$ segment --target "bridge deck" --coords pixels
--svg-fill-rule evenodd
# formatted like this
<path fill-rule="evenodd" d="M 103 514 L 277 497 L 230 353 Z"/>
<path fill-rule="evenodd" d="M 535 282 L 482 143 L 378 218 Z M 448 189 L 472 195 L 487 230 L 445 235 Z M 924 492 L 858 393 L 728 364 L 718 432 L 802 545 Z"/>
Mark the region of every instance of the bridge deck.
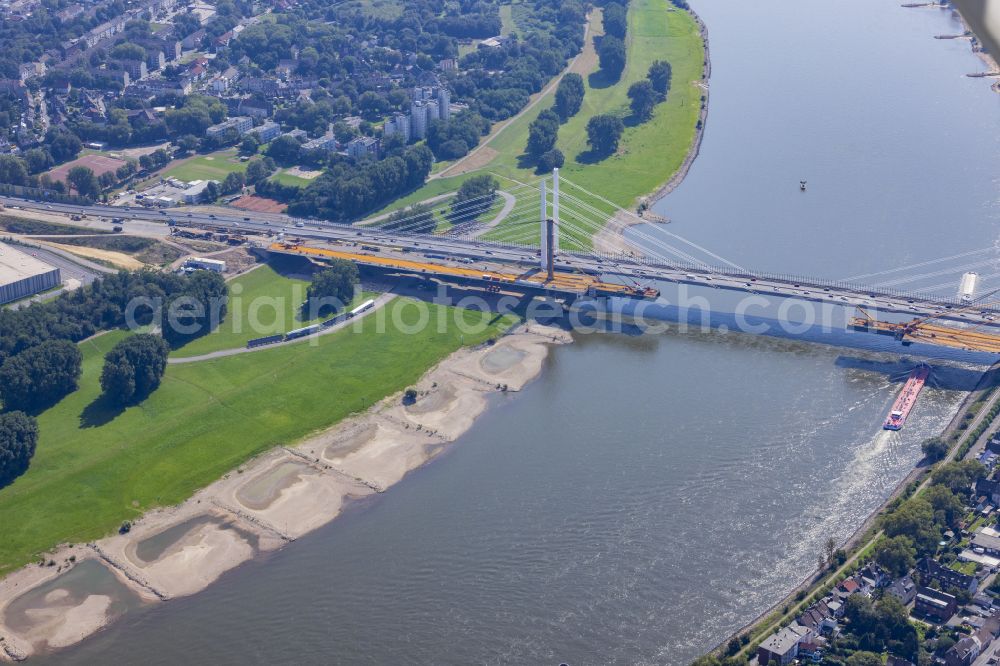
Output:
<path fill-rule="evenodd" d="M 546 274 L 537 270 L 517 274 L 493 269 L 480 270 L 434 263 L 285 243 L 273 243 L 268 248 L 274 252 L 349 260 L 359 264 L 413 273 L 452 277 L 477 282 L 494 283 L 504 286 L 515 286 L 519 284 L 537 289 L 549 290 L 579 295 L 615 296 L 630 298 L 657 298 L 659 294 L 658 290 L 632 287 L 624 285 L 603 282 L 591 275 L 556 271 L 552 279 L 548 279 Z"/>

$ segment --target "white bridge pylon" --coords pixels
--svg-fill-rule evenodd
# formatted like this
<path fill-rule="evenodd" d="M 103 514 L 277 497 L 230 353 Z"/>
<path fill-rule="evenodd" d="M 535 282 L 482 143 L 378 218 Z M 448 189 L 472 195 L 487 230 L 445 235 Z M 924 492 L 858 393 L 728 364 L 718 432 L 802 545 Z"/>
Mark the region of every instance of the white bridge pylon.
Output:
<path fill-rule="evenodd" d="M 554 256 L 559 246 L 559 168 L 554 168 L 552 175 L 552 214 L 550 218 L 549 214 L 547 196 L 546 179 L 542 178 L 539 183 L 540 198 L 540 268 L 546 270 L 551 280 L 554 268 Z"/>

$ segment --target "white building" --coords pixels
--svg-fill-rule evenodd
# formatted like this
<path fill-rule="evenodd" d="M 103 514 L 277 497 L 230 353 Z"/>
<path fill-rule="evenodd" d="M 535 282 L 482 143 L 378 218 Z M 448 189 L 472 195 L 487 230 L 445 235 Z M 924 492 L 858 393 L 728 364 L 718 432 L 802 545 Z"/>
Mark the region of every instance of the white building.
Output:
<path fill-rule="evenodd" d="M 236 129 L 241 136 L 253 130 L 253 119 L 247 116 L 237 116 L 229 119 L 221 123 L 209 127 L 206 131 L 206 136 L 211 137 L 219 136 L 230 129 Z"/>
<path fill-rule="evenodd" d="M 209 183 L 217 181 L 207 180 L 197 180 L 189 183 L 187 188 L 180 194 L 185 203 L 190 204 L 198 203 L 201 199 L 203 194 Z"/>
<path fill-rule="evenodd" d="M 392 118 L 387 120 L 383 127 L 383 135 L 387 137 L 399 134 L 403 136 L 404 141 L 408 143 L 411 137 L 411 119 L 409 115 L 398 113 Z"/>
<path fill-rule="evenodd" d="M 196 269 L 208 270 L 220 273 L 226 272 L 226 261 L 207 258 L 194 257 L 186 261 L 185 266 L 189 268 Z"/>
<path fill-rule="evenodd" d="M 269 121 L 253 129 L 253 132 L 257 134 L 261 142 L 264 143 L 268 142 L 277 137 L 281 134 L 281 128 L 279 124 L 274 122 Z"/>
<path fill-rule="evenodd" d="M 14 301 L 59 286 L 62 282 L 60 268 L 55 268 L 38 259 L 7 245 L 0 243 L 0 304 Z"/>
<path fill-rule="evenodd" d="M 378 157 L 379 144 L 377 140 L 371 137 L 356 137 L 347 143 L 347 152 L 350 157 L 354 159 L 360 159 L 367 156 Z"/>

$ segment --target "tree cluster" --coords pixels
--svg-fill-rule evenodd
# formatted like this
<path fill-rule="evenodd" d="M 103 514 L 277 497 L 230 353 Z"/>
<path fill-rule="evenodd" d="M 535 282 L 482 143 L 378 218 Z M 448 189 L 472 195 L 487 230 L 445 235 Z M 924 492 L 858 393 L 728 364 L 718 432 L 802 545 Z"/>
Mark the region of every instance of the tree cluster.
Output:
<path fill-rule="evenodd" d="M 455 223 L 463 223 L 473 221 L 486 212 L 491 208 L 496 198 L 496 193 L 499 188 L 499 184 L 493 176 L 487 174 L 470 178 L 463 182 L 450 205 L 449 218 Z"/>
<path fill-rule="evenodd" d="M 0 399 L 5 409 L 31 412 L 52 404 L 76 389 L 81 370 L 81 355 L 77 346 L 68 340 L 48 340 L 7 358 L 0 366 Z"/>
<path fill-rule="evenodd" d="M 166 297 L 161 322 L 163 337 L 172 345 L 179 346 L 189 339 L 203 335 L 209 332 L 223 320 L 227 309 L 228 288 L 221 274 L 212 271 L 201 270 L 193 272 L 187 276 L 181 289 Z"/>
<path fill-rule="evenodd" d="M 617 151 L 618 145 L 624 130 L 624 125 L 621 119 L 612 115 L 596 115 L 589 120 L 587 125 L 588 143 L 593 151 L 600 156 L 610 155 Z"/>
<path fill-rule="evenodd" d="M 445 160 L 456 159 L 465 155 L 479 143 L 480 137 L 488 133 L 490 128 L 490 123 L 477 113 L 471 112 L 464 112 L 447 121 L 439 120 L 431 122 L 428 128 L 427 139 L 427 144 L 437 160 Z"/>
<path fill-rule="evenodd" d="M 136 325 L 150 324 L 162 313 L 154 308 L 172 295 L 183 292 L 198 273 L 186 276 L 156 271 L 122 272 L 96 279 L 92 284 L 61 295 L 49 302 L 35 303 L 18 310 L 0 309 L 0 362 L 49 340 L 65 340 L 77 342 L 99 331 L 122 327 L 127 323 L 126 312 L 133 303 L 129 313 Z"/>
<path fill-rule="evenodd" d="M 0 487 L 5 486 L 26 471 L 35 452 L 38 435 L 38 428 L 35 419 L 20 411 L 11 411 L 0 415 Z"/>
<path fill-rule="evenodd" d="M 102 389 L 106 397 L 115 403 L 121 405 L 133 404 L 140 401 L 152 393 L 159 385 L 166 368 L 170 347 L 163 338 L 150 334 L 136 334 L 118 342 L 106 356 L 100 380 Z"/>
<path fill-rule="evenodd" d="M 349 221 L 385 205 L 405 192 L 421 185 L 429 174 L 433 163 L 433 154 L 424 144 L 406 148 L 402 155 L 394 155 L 377 162 L 367 162 L 360 165 L 341 163 L 332 167 L 306 187 L 301 189 L 289 205 L 289 214 L 301 216 L 313 216 L 335 221 Z"/>
<path fill-rule="evenodd" d="M 561 79 L 556 91 L 554 107 L 560 118 L 564 122 L 577 113 L 581 108 L 585 93 L 585 89 L 582 76 L 574 72 L 569 72 Z"/>
<path fill-rule="evenodd" d="M 353 261 L 334 259 L 330 266 L 321 270 L 314 274 L 307 292 L 307 301 L 308 319 L 312 319 L 330 312 L 334 312 L 342 308 L 353 299 L 355 287 L 360 281 L 357 265 Z"/>
<path fill-rule="evenodd" d="M 392 213 L 381 226 L 386 229 L 410 233 L 431 233 L 436 229 L 437 223 L 432 208 L 429 204 L 418 204 L 413 206 L 398 210 Z"/>

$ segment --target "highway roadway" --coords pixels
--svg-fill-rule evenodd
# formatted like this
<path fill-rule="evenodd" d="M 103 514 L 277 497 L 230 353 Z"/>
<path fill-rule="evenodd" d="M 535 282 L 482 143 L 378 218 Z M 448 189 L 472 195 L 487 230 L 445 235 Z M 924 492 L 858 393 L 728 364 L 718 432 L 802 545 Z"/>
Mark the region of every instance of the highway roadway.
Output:
<path fill-rule="evenodd" d="M 49 212 L 125 219 L 124 227 L 140 226 L 162 236 L 168 221 L 173 219 L 181 226 L 192 226 L 228 232 L 256 232 L 277 238 L 280 234 L 317 241 L 337 242 L 380 247 L 379 255 L 413 257 L 416 251 L 431 261 L 497 262 L 519 264 L 526 268 L 539 265 L 539 253 L 535 248 L 449 236 L 403 234 L 280 215 L 259 215 L 252 213 L 219 214 L 184 208 L 156 209 L 94 205 L 90 206 L 32 201 L 0 195 L 0 201 L 4 206 Z M 943 319 L 991 327 L 1000 327 L 1000 310 L 995 306 L 962 309 L 956 302 L 856 287 L 819 279 L 786 277 L 733 269 L 684 266 L 642 257 L 561 253 L 556 256 L 556 268 L 565 271 L 578 271 L 602 276 L 609 282 L 614 275 L 625 284 L 650 285 L 657 282 L 689 285 L 846 306 L 861 306 L 879 313 L 896 313 L 918 317 L 936 315 Z M 406 247 L 407 253 L 396 252 L 395 247 Z"/>

